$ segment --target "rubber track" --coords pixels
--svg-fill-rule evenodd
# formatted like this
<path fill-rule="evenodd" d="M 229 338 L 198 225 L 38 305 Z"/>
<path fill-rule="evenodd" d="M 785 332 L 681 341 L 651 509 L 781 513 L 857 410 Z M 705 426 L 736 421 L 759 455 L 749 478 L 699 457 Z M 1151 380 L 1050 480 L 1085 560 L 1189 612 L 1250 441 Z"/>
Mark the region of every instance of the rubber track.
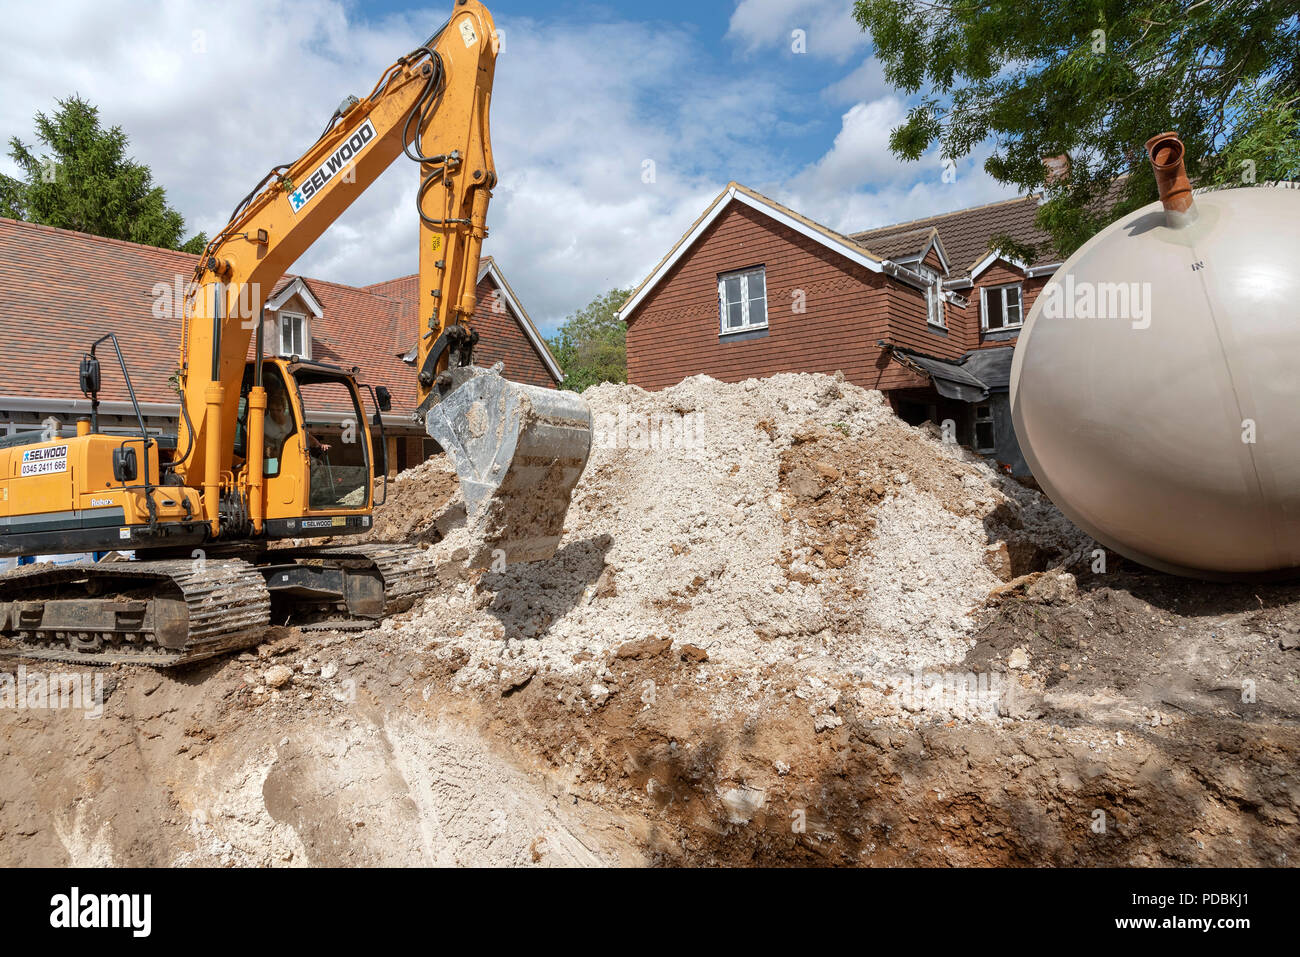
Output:
<path fill-rule="evenodd" d="M 295 558 L 315 558 L 344 561 L 348 560 L 369 561 L 382 575 L 385 591 L 385 616 L 405 610 L 436 585 L 438 566 L 430 562 L 420 548 L 404 544 L 364 544 L 295 548 L 286 550 Z"/>
<path fill-rule="evenodd" d="M 53 567 L 40 565 L 17 569 L 0 578 L 0 600 L 40 600 L 45 589 L 54 589 L 96 576 L 172 583 L 188 605 L 189 631 L 185 647 L 174 651 L 150 642 L 138 646 L 120 642 L 96 652 L 78 652 L 61 643 L 30 643 L 14 635 L 15 653 L 28 658 L 90 664 L 128 663 L 164 667 L 185 664 L 256 644 L 269 626 L 270 596 L 263 577 L 256 567 L 240 560 L 214 559 L 199 561 L 183 559 Z M 71 597 L 63 587 L 57 597 Z"/>
<path fill-rule="evenodd" d="M 16 635 L 8 635 L 16 643 L 12 653 L 25 658 L 91 664 L 124 663 L 163 667 L 186 664 L 254 645 L 261 640 L 270 624 L 270 595 L 259 567 L 238 559 L 208 559 L 202 562 L 185 559 L 162 561 L 138 561 L 60 566 L 37 565 L 20 568 L 0 576 L 0 601 L 74 597 L 66 587 L 95 576 L 173 583 L 189 607 L 189 637 L 183 650 L 165 649 L 153 642 L 138 645 L 120 642 L 96 652 L 75 651 L 56 639 L 31 643 Z M 267 554 L 274 559 L 312 559 L 368 562 L 381 573 L 385 590 L 385 616 L 405 610 L 436 585 L 437 566 L 429 562 L 419 547 L 383 543 L 281 549 Z"/>

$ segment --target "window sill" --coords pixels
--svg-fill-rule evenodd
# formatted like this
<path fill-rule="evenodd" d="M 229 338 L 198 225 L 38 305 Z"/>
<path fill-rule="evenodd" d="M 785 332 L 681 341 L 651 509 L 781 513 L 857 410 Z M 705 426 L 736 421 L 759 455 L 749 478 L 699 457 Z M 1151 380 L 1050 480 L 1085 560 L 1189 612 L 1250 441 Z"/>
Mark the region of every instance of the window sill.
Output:
<path fill-rule="evenodd" d="M 947 334 L 949 330 L 947 326 L 932 322 L 927 321 L 927 328 L 933 332 L 939 332 Z"/>
<path fill-rule="evenodd" d="M 746 334 L 761 333 L 766 333 L 769 328 L 767 324 L 744 327 L 736 329 L 724 330 L 719 333 L 719 338 L 726 338 L 736 336 L 742 336 Z"/>

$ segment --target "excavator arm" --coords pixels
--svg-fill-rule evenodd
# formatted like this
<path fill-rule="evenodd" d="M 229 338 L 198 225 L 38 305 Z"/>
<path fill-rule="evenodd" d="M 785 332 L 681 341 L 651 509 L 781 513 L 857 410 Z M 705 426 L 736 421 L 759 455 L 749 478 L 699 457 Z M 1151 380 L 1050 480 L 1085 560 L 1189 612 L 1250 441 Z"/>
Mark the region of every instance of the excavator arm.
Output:
<path fill-rule="evenodd" d="M 419 405 L 416 415 L 449 454 L 460 475 L 471 520 L 478 522 L 479 564 L 493 554 L 517 561 L 548 557 L 555 549 L 571 492 L 589 453 L 591 418 L 582 400 L 572 394 L 519 385 L 471 364 L 477 335 L 471 326 L 488 203 L 496 180 L 489 135 L 489 107 L 499 40 L 490 12 L 477 0 L 457 0 L 450 20 L 430 39 L 387 69 L 367 98 L 344 100 L 315 144 L 293 163 L 275 167 L 238 207 L 204 252 L 187 291 L 179 383 L 185 411 L 177 444 L 182 456 L 174 469 L 186 485 L 202 489 L 203 512 L 214 536 L 220 535 L 222 495 L 244 495 L 255 534 L 261 530 L 265 507 L 261 456 L 266 398 L 259 369 L 248 402 L 249 459 L 242 488 L 232 472 L 239 390 L 252 335 L 261 333 L 263 302 L 286 270 L 393 161 L 403 155 L 418 163 L 419 294 L 415 349 Z"/>
<path fill-rule="evenodd" d="M 473 364 L 475 291 L 490 192 L 496 180 L 487 126 L 498 40 L 490 14 L 477 0 L 455 0 L 452 18 L 432 38 L 387 69 L 367 98 L 344 100 L 313 147 L 295 162 L 275 167 L 241 203 L 201 256 L 185 298 L 178 388 L 182 405 L 177 450 L 168 461 L 140 418 L 138 438 L 99 431 L 93 416 L 78 423 L 77 435 L 0 448 L 0 555 L 129 547 L 132 560 L 31 566 L 0 577 L 0 635 L 16 642 L 22 655 L 40 659 L 174 666 L 258 642 L 272 617 L 338 612 L 370 621 L 406 606 L 429 588 L 435 573 L 422 550 L 405 543 L 264 546 L 269 541 L 368 529 L 374 473 L 364 453 L 345 465 L 349 502 L 314 493 L 340 491 L 329 458 L 313 468 L 309 433 L 298 438 L 288 459 L 288 435 L 308 425 L 302 386 L 345 385 L 356 414 L 358 391 L 351 373 L 308 362 L 263 357 L 263 303 L 284 272 L 393 161 L 404 154 L 418 165 L 419 296 L 414 340 L 419 402 L 416 417 L 442 446 L 460 476 L 467 516 L 465 542 L 472 564 L 500 570 L 500 562 L 546 558 L 555 553 L 571 493 L 591 450 L 591 417 L 584 401 L 573 393 L 522 385 Z M 93 346 L 81 364 L 82 388 L 98 408 L 99 366 Z M 279 387 L 270 430 L 263 370 Z M 370 441 L 368 424 L 358 421 L 360 440 Z"/>

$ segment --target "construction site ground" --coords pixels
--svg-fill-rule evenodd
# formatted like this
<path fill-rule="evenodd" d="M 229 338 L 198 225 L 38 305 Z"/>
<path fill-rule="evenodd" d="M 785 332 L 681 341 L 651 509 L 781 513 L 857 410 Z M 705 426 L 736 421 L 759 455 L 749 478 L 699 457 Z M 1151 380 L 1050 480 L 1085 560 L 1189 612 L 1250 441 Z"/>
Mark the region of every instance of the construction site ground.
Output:
<path fill-rule="evenodd" d="M 878 395 L 831 376 L 799 374 L 727 385 L 699 376 L 661 393 L 605 384 L 585 392 L 596 418 L 596 449 L 575 495 L 559 552 L 549 562 L 471 570 L 456 478 L 439 458 L 402 473 L 370 536 L 421 544 L 440 568 L 438 587 L 411 609 L 368 629 L 273 628 L 257 648 L 181 670 L 59 668 L 103 677 L 103 711 L 0 707 L 0 865 L 722 864 L 727 865 L 1290 865 L 1300 851 L 1300 583 L 1210 584 L 1151 572 L 1098 548 L 1039 494 L 926 427 L 902 424 Z M 16 675 L 24 663 L 0 650 L 0 671 Z"/>

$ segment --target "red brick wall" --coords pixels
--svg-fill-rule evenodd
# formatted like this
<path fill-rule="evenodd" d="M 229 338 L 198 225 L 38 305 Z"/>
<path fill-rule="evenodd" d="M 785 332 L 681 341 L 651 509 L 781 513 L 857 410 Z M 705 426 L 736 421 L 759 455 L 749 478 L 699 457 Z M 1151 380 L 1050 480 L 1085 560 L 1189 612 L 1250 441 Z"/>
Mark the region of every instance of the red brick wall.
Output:
<path fill-rule="evenodd" d="M 504 377 L 527 384 L 553 388 L 558 386 L 546 366 L 520 325 L 524 320 L 515 321 L 504 296 L 495 296 L 496 288 L 489 274 L 477 286 L 477 301 L 472 326 L 479 331 L 480 341 L 475 350 L 475 364 L 487 367 L 498 361 L 504 361 Z"/>
<path fill-rule="evenodd" d="M 945 302 L 943 306 L 946 329 L 940 330 L 928 324 L 924 290 L 901 282 L 889 282 L 888 286 L 889 312 L 889 340 L 895 344 L 934 356 L 949 359 L 959 358 L 965 351 L 963 334 L 965 318 L 962 311 Z"/>
<path fill-rule="evenodd" d="M 1013 345 L 1016 338 L 983 339 L 980 328 L 980 288 L 1021 282 L 1025 316 L 1050 277 L 1029 278 L 1000 260 L 981 274 L 974 289 L 958 291 L 969 300 L 965 308 L 945 302 L 946 332 L 927 325 L 924 291 L 851 263 L 812 240 L 739 203 L 729 208 L 636 309 L 627 328 L 629 382 L 653 390 L 665 388 L 699 372 L 728 382 L 792 371 L 829 372 L 840 370 L 855 384 L 877 389 L 925 388 L 929 385 L 896 362 L 886 362 L 875 342 L 881 339 L 940 358 L 957 359 L 970 350 Z M 766 268 L 769 326 L 766 337 L 745 340 L 719 336 L 717 274 L 759 265 Z M 795 288 L 806 293 L 806 312 L 798 315 L 791 310 Z M 931 250 L 925 261 L 938 268 L 937 255 Z"/>
<path fill-rule="evenodd" d="M 698 372 L 729 382 L 784 372 L 843 372 L 849 380 L 863 387 L 885 389 L 925 386 L 927 382 L 881 354 L 875 342 L 892 337 L 889 310 L 899 284 L 852 262 L 755 210 L 737 203 L 728 208 L 636 309 L 628 325 L 628 382 L 653 390 L 666 388 Z M 767 335 L 759 338 L 720 337 L 717 282 L 718 274 L 759 264 L 765 266 L 769 320 Z M 806 312 L 792 312 L 794 290 L 804 291 Z M 919 291 L 914 291 L 920 325 L 924 328 L 924 303 Z"/>

